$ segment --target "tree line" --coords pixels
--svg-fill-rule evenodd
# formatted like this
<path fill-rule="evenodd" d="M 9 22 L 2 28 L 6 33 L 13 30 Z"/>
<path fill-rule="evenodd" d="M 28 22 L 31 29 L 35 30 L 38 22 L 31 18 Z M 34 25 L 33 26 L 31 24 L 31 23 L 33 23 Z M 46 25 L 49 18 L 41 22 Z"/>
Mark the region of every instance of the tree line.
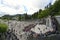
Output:
<path fill-rule="evenodd" d="M 40 9 L 40 10 L 31 15 L 26 14 L 28 13 L 14 15 L 13 16 L 9 15 L 5 15 L 0 18 L 5 19 L 6 19 L 10 20 L 14 18 L 15 17 L 19 20 L 24 20 L 35 19 L 39 19 L 49 16 L 50 15 L 54 16 L 52 15 L 56 16 L 54 15 L 60 15 L 60 0 L 56 0 L 54 4 L 52 5 L 50 2 L 47 6 L 46 5 L 44 10 Z"/>

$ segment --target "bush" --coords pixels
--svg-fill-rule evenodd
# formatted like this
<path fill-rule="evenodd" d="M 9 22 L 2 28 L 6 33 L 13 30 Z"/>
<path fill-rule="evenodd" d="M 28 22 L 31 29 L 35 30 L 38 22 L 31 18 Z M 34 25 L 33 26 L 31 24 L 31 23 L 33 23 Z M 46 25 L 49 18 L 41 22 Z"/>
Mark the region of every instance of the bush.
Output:
<path fill-rule="evenodd" d="M 0 33 L 6 32 L 8 27 L 6 24 L 2 23 L 0 23 Z"/>

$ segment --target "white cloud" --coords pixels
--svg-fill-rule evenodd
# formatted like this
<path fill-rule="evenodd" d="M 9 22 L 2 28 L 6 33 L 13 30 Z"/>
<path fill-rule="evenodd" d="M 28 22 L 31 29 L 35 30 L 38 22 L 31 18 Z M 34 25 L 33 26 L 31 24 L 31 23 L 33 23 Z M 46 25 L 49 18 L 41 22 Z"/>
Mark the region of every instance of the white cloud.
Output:
<path fill-rule="evenodd" d="M 16 13 L 21 14 L 28 12 L 26 13 L 31 14 L 32 14 L 40 9 L 44 9 L 44 7 L 51 1 L 49 0 L 0 0 L 1 4 L 0 2 L 0 11 L 5 12 L 7 14 L 13 15 L 14 14 L 18 14 Z"/>
<path fill-rule="evenodd" d="M 52 3 L 52 4 L 55 3 L 56 0 L 53 0 Z"/>

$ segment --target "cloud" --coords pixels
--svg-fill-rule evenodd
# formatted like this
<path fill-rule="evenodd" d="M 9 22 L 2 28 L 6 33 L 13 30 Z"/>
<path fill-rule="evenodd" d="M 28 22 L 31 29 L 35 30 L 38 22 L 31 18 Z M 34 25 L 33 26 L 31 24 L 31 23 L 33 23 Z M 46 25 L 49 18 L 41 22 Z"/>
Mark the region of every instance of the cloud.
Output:
<path fill-rule="evenodd" d="M 53 0 L 52 3 L 53 4 L 54 4 L 56 0 Z"/>
<path fill-rule="evenodd" d="M 44 9 L 44 7 L 51 1 L 49 0 L 0 0 L 0 11 L 2 12 L 6 12 L 4 13 L 12 15 L 17 14 L 22 14 L 27 12 L 29 14 L 33 14 L 33 13 L 38 11 L 40 9 Z M 53 2 L 54 2 L 54 1 L 53 0 Z"/>
<path fill-rule="evenodd" d="M 0 11 L 0 17 L 4 15 L 5 15 L 5 13 Z M 2 13 L 2 14 L 1 15 L 1 13 Z"/>

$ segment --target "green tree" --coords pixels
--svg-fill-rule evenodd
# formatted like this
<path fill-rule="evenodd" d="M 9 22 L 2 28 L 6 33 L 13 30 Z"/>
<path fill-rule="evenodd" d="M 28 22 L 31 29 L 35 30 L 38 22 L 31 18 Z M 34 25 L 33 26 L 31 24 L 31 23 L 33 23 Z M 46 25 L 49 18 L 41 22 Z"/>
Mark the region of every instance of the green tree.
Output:
<path fill-rule="evenodd" d="M 39 19 L 39 15 L 41 14 L 42 10 L 41 8 L 39 11 L 34 13 L 32 16 L 33 19 Z"/>
<path fill-rule="evenodd" d="M 24 15 L 24 20 L 28 20 L 31 19 L 31 15 L 28 15 L 26 12 Z"/>
<path fill-rule="evenodd" d="M 39 18 L 47 17 L 48 15 L 49 10 L 48 12 L 48 10 L 43 10 L 39 15 L 38 14 Z"/>
<path fill-rule="evenodd" d="M 12 16 L 8 15 L 3 15 L 5 16 L 0 17 L 5 20 L 6 19 L 7 20 L 11 20 L 12 18 Z"/>
<path fill-rule="evenodd" d="M 48 16 L 49 15 L 53 16 L 56 15 L 60 15 L 60 0 L 56 0 L 56 1 L 52 6 L 50 2 L 49 5 L 46 6 L 44 10 L 41 10 L 43 11 L 39 14 L 39 18 L 43 18 Z"/>
<path fill-rule="evenodd" d="M 38 12 L 35 12 L 32 16 L 33 19 L 37 19 L 38 17 Z"/>

